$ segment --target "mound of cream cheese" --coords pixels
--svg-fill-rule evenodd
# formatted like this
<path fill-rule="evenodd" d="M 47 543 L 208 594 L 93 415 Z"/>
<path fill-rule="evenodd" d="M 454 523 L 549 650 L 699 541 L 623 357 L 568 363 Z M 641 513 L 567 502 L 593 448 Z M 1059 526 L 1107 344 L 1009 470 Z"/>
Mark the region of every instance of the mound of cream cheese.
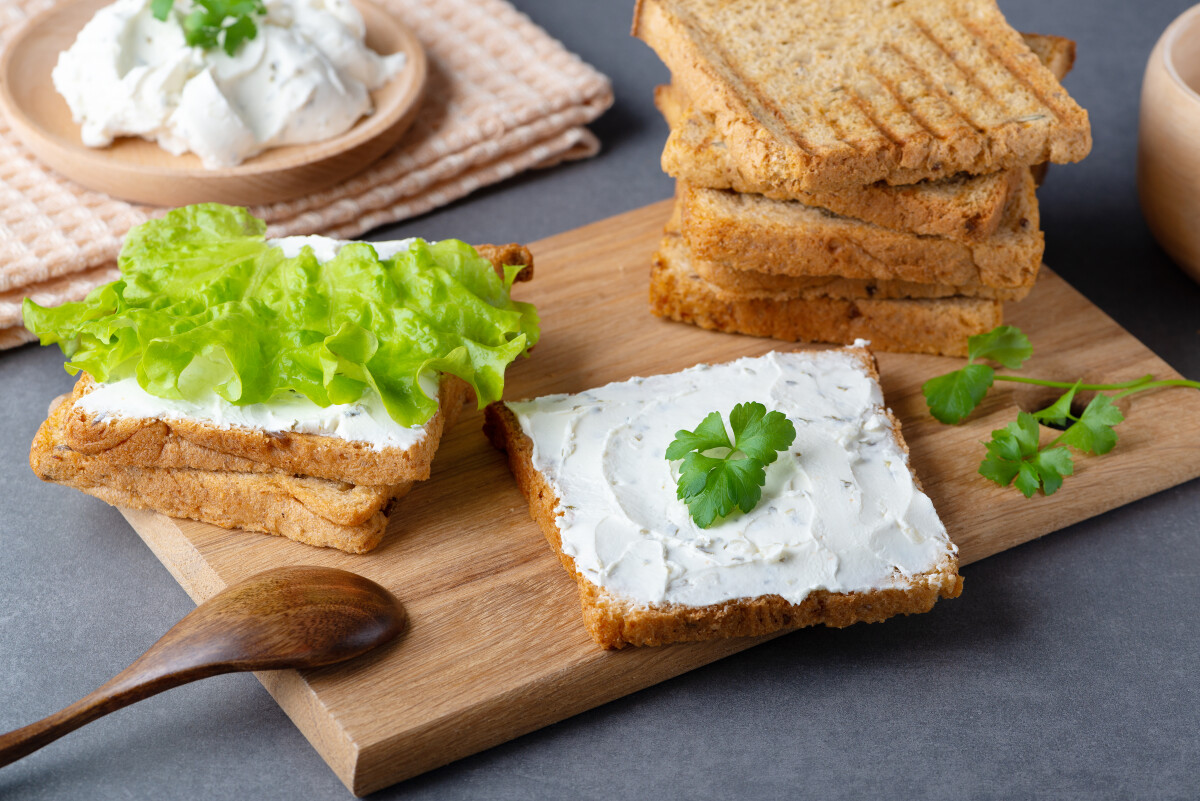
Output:
<path fill-rule="evenodd" d="M 929 498 L 918 488 L 909 469 L 907 455 L 885 411 L 880 386 L 864 368 L 859 351 L 837 351 L 774 353 L 718 365 L 701 365 L 681 372 L 615 383 L 575 395 L 557 395 L 507 404 L 533 444 L 533 464 L 557 495 L 562 547 L 588 581 L 639 603 L 699 606 L 772 594 L 798 604 L 812 591 L 855 592 L 906 586 L 913 576 L 935 570 L 956 552 Z M 768 467 L 761 502 L 749 513 L 736 512 L 707 529 L 699 529 L 676 494 L 679 462 L 669 462 L 664 455 L 677 430 L 693 428 L 711 412 L 719 411 L 725 420 L 735 404 L 754 400 L 789 417 L 798 432 L 793 445 Z"/>
<path fill-rule="evenodd" d="M 266 0 L 267 16 L 257 19 L 258 33 L 229 57 L 220 47 L 207 50 L 186 45 L 181 21 L 191 9 L 189 0 L 178 0 L 165 22 L 153 17 L 150 0 L 120 0 L 99 10 L 81 31 L 73 45 L 61 54 L 51 77 L 58 92 L 64 97 L 88 147 L 104 147 L 120 136 L 137 136 L 152 140 L 173 154 L 196 153 L 208 169 L 231 167 L 271 147 L 322 141 L 343 133 L 373 108 L 369 92 L 382 86 L 404 67 L 404 54 L 380 56 L 364 45 L 365 27 L 362 17 L 348 0 Z"/>

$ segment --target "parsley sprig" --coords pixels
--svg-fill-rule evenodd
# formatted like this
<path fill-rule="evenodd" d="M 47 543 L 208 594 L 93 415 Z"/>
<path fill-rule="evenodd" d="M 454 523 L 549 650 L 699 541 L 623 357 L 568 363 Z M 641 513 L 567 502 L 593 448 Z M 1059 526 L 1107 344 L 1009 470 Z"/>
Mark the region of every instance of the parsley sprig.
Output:
<path fill-rule="evenodd" d="M 728 516 L 735 507 L 750 512 L 761 500 L 761 488 L 765 483 L 765 467 L 776 460 L 779 452 L 790 447 L 796 436 L 795 427 L 785 415 L 777 411 L 768 412 L 763 404 L 755 402 L 738 403 L 728 415 L 733 437 L 731 444 L 721 413 L 715 411 L 707 415 L 694 431 L 679 430 L 665 453 L 669 461 L 683 460 L 677 484 L 677 497 L 685 502 L 693 519 L 700 528 L 709 528 L 716 519 Z"/>
<path fill-rule="evenodd" d="M 1134 393 L 1161 387 L 1200 387 L 1200 382 L 1181 379 L 1156 380 L 1151 374 L 1124 383 L 1090 384 L 997 374 L 994 367 L 979 362 L 986 359 L 1009 369 L 1019 369 L 1032 354 L 1031 342 L 1016 326 L 1001 326 L 987 333 L 968 338 L 968 362 L 963 368 L 925 382 L 923 392 L 931 414 L 942 423 L 958 424 L 975 410 L 995 381 L 1007 381 L 1067 389 L 1052 405 L 1035 412 L 1020 412 L 1016 421 L 992 433 L 992 439 L 985 443 L 986 455 L 979 468 L 979 474 L 1001 486 L 1015 485 L 1027 498 L 1039 491 L 1051 496 L 1074 471 L 1074 460 L 1070 449 L 1100 455 L 1110 452 L 1118 440 L 1113 428 L 1125 419 L 1113 401 Z M 1077 417 L 1070 411 L 1077 392 L 1082 391 L 1116 391 L 1113 395 L 1096 394 Z M 1040 423 L 1063 431 L 1046 446 L 1040 446 Z"/>
<path fill-rule="evenodd" d="M 253 16 L 267 14 L 263 0 L 193 0 L 193 8 L 182 21 L 186 44 L 190 46 L 211 49 L 220 45 L 229 56 L 234 55 L 243 42 L 254 38 L 257 34 L 257 24 Z M 166 20 L 174 5 L 175 0 L 152 0 L 151 9 L 153 16 L 160 21 Z"/>

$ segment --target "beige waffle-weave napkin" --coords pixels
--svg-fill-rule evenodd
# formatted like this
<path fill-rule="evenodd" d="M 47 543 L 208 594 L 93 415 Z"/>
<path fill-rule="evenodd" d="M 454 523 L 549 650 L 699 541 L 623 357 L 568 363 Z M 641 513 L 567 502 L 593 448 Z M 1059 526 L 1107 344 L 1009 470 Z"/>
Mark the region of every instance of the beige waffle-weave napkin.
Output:
<path fill-rule="evenodd" d="M 347 237 L 427 211 L 527 169 L 596 154 L 600 143 L 583 125 L 599 116 L 613 101 L 608 79 L 578 58 L 503 0 L 380 0 L 389 11 L 415 31 L 428 53 L 430 73 L 423 104 L 416 123 L 396 148 L 362 174 L 328 190 L 297 200 L 252 209 L 268 223 L 271 236 L 318 233 Z M 32 338 L 20 324 L 20 300 L 28 295 L 44 305 L 80 299 L 94 286 L 115 279 L 115 259 L 127 229 L 162 211 L 117 200 L 81 187 L 38 163 L 0 115 L 0 348 L 11 347 Z M 53 4 L 52 0 L 0 0 L 0 45 L 31 16 Z"/>

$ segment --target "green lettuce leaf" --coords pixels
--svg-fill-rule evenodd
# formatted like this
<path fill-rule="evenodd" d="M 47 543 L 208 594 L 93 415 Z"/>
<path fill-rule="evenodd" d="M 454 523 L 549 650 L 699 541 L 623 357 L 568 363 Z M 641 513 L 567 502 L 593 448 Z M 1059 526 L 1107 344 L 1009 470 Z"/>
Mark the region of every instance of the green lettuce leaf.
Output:
<path fill-rule="evenodd" d="M 211 391 L 235 406 L 258 403 L 292 389 L 321 406 L 355 402 L 368 390 L 378 393 L 391 417 L 406 427 L 426 422 L 438 406 L 422 387 L 420 376 L 435 371 L 456 375 L 473 387 L 480 407 L 501 397 L 506 367 L 536 343 L 540 332 L 535 307 L 511 300 L 509 291 L 517 269 L 507 268 L 502 277 L 467 244 L 452 239 L 431 245 L 419 240 L 391 259 L 383 260 L 365 243 L 346 244 L 330 262 L 319 263 L 309 247 L 292 259 L 265 241 L 265 224 L 241 208 L 204 204 L 177 209 L 130 231 L 119 259 L 121 278 L 90 293 L 84 301 L 46 309 L 26 299 L 23 308 L 25 324 L 45 344 L 58 344 L 68 357 L 67 372 L 85 371 L 103 383 L 133 376 L 148 393 L 170 399 L 199 399 Z"/>

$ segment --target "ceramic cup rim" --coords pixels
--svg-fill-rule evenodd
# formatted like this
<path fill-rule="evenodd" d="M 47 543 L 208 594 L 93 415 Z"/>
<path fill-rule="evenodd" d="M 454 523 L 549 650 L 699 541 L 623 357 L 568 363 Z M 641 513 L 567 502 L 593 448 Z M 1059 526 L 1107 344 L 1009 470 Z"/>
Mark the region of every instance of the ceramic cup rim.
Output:
<path fill-rule="evenodd" d="M 1163 37 L 1162 58 L 1166 71 L 1174 83 L 1182 90 L 1188 98 L 1200 107 L 1200 91 L 1188 84 L 1180 75 L 1175 64 L 1174 52 L 1178 41 L 1187 26 L 1187 22 L 1194 17 L 1200 17 L 1200 3 L 1186 10 L 1173 20 L 1168 27 Z M 1188 32 L 1200 38 L 1200 24 Z"/>

